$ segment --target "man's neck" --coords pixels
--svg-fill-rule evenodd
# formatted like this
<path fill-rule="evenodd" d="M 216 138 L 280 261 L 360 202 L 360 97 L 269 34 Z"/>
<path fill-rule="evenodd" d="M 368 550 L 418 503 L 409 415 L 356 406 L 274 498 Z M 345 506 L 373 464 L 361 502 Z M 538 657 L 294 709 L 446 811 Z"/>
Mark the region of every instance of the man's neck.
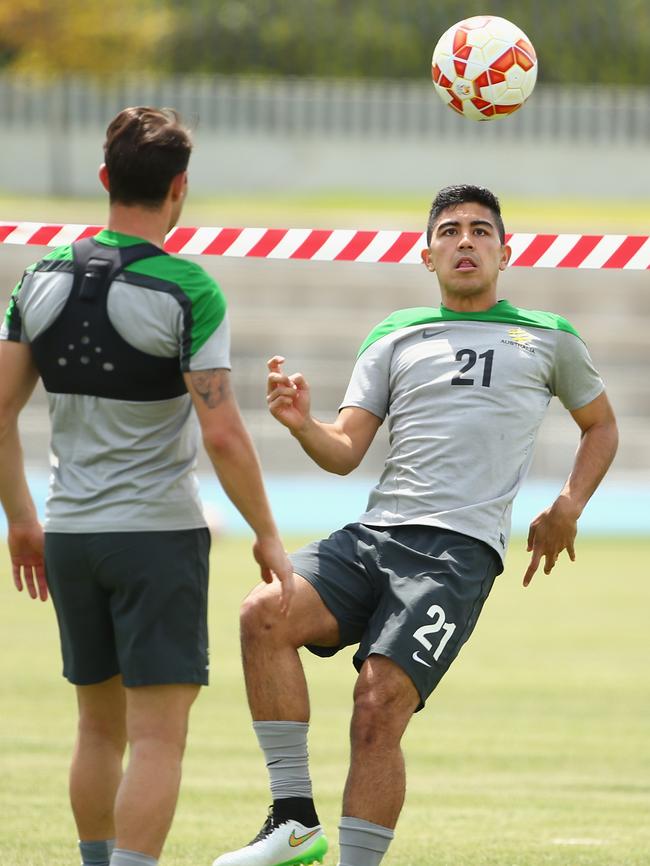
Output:
<path fill-rule="evenodd" d="M 452 293 L 441 291 L 441 297 L 443 306 L 452 311 L 462 313 L 474 313 L 483 312 L 491 308 L 497 303 L 496 290 L 494 292 L 484 293 L 480 293 L 464 296 L 456 293 Z"/>
<path fill-rule="evenodd" d="M 131 206 L 115 203 L 110 206 L 107 229 L 113 231 L 144 239 L 162 249 L 169 225 L 169 215 L 166 208 L 158 209 L 149 209 L 138 206 Z"/>

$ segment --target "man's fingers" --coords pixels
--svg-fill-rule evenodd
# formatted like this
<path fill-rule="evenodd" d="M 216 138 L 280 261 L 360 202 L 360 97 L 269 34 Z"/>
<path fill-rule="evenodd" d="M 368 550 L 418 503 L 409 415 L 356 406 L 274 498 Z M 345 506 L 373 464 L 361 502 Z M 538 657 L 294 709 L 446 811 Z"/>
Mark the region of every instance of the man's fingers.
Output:
<path fill-rule="evenodd" d="M 284 615 L 288 614 L 291 602 L 295 589 L 295 582 L 293 573 L 291 570 L 281 581 L 281 597 L 280 610 Z"/>
<path fill-rule="evenodd" d="M 23 587 L 21 576 L 21 567 L 19 563 L 12 562 L 12 573 L 15 586 L 18 591 L 22 593 Z"/>
<path fill-rule="evenodd" d="M 270 386 L 267 395 L 267 402 L 270 403 L 279 397 L 283 397 L 293 401 L 296 395 L 296 388 L 292 386 L 288 385 L 274 384 L 272 388 Z"/>
<path fill-rule="evenodd" d="M 523 583 L 524 587 L 527 587 L 530 583 L 532 579 L 538 568 L 541 557 L 541 553 L 539 551 L 535 551 L 532 557 L 529 565 L 524 576 Z"/>
<path fill-rule="evenodd" d="M 298 389 L 303 390 L 307 387 L 306 381 L 302 373 L 295 373 L 288 377 L 293 386 Z"/>
<path fill-rule="evenodd" d="M 281 374 L 269 374 L 267 381 L 267 397 L 272 396 L 277 390 L 283 390 L 289 393 L 295 392 L 295 386 L 292 385 L 289 378 Z"/>
<path fill-rule="evenodd" d="M 286 360 L 283 356 L 275 355 L 267 361 L 267 366 L 269 370 L 273 372 L 280 371 L 281 366 Z"/>
<path fill-rule="evenodd" d="M 535 530 L 535 526 L 531 524 L 528 534 L 527 541 L 527 551 L 529 552 L 533 550 L 534 542 Z"/>
<path fill-rule="evenodd" d="M 545 554 L 545 560 L 544 573 L 548 575 L 552 570 L 556 563 L 558 555 L 557 553 L 553 554 Z"/>
<path fill-rule="evenodd" d="M 30 565 L 25 565 L 23 568 L 23 576 L 30 598 L 35 599 L 38 597 L 38 593 L 34 579 L 33 567 Z"/>
<path fill-rule="evenodd" d="M 574 542 L 572 541 L 568 543 L 567 544 L 566 549 L 568 554 L 571 561 L 575 561 L 576 557 L 575 553 Z"/>
<path fill-rule="evenodd" d="M 41 565 L 35 567 L 35 570 L 39 597 L 41 601 L 47 601 L 48 597 L 48 587 L 44 567 Z"/>

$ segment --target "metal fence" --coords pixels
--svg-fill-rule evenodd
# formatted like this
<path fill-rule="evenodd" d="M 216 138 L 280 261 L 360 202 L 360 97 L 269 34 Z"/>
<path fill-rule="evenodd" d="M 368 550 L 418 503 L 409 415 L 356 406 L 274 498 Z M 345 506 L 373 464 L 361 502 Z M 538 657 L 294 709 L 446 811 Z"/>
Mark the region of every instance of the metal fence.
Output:
<path fill-rule="evenodd" d="M 197 76 L 169 78 L 137 77 L 106 85 L 83 78 L 66 78 L 46 83 L 32 79 L 5 75 L 0 77 L 0 114 L 4 128 L 103 128 L 116 112 L 127 105 L 144 104 L 174 106 L 190 126 L 199 130 L 327 137 L 379 137 L 410 138 L 425 136 L 441 138 L 484 141 L 507 139 L 650 143 L 650 87 L 571 87 L 539 85 L 524 109 L 504 120 L 475 124 L 457 116 L 439 100 L 431 84 L 417 82 L 292 79 L 261 80 L 244 77 Z"/>

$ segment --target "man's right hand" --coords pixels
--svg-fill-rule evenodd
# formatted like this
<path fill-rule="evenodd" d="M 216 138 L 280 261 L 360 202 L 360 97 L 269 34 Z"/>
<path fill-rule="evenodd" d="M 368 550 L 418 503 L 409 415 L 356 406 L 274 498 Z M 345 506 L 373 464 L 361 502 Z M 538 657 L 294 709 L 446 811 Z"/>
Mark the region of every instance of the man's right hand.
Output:
<path fill-rule="evenodd" d="M 302 374 L 298 373 L 288 376 L 283 373 L 282 366 L 285 360 L 283 356 L 274 356 L 267 363 L 269 371 L 267 382 L 267 400 L 269 409 L 272 415 L 295 435 L 305 428 L 310 420 L 310 391 L 309 386 Z"/>
<path fill-rule="evenodd" d="M 39 522 L 35 520 L 24 522 L 10 522 L 8 526 L 8 544 L 12 566 L 13 579 L 17 590 L 21 592 L 25 586 L 31 598 L 46 601 L 48 597 L 48 588 L 45 574 L 44 555 L 44 537 L 43 530 Z"/>
<path fill-rule="evenodd" d="M 267 583 L 272 583 L 274 579 L 279 579 L 281 586 L 281 600 L 280 609 L 283 614 L 288 613 L 295 586 L 293 568 L 280 539 L 276 536 L 263 539 L 257 538 L 253 547 L 253 554 L 260 567 L 262 579 Z"/>

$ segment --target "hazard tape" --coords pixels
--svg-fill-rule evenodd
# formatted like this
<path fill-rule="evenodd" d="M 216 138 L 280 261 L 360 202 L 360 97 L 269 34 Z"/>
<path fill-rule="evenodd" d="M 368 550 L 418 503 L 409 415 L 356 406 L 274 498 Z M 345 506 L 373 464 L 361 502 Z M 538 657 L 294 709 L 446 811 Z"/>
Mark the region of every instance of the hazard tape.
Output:
<path fill-rule="evenodd" d="M 426 246 L 425 233 L 409 231 L 339 229 L 335 230 L 259 228 L 177 227 L 166 236 L 165 250 L 175 254 L 265 258 L 269 259 L 414 264 L 420 263 L 420 250 Z M 599 235 L 514 233 L 506 236 L 512 249 L 511 266 L 519 267 L 640 270 L 650 269 L 650 237 L 638 235 Z M 0 243 L 56 247 L 96 234 L 102 226 L 24 222 L 0 222 Z"/>

